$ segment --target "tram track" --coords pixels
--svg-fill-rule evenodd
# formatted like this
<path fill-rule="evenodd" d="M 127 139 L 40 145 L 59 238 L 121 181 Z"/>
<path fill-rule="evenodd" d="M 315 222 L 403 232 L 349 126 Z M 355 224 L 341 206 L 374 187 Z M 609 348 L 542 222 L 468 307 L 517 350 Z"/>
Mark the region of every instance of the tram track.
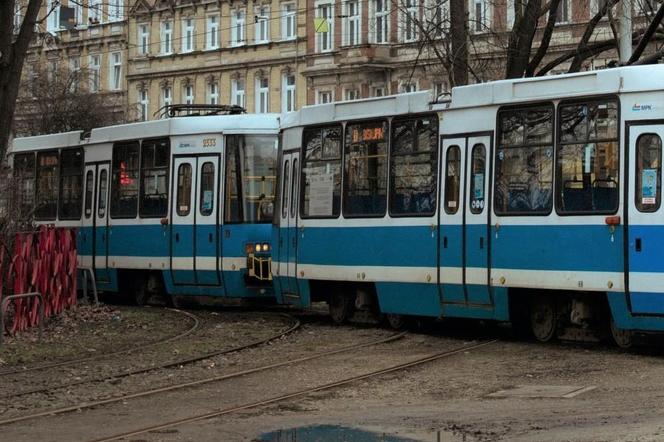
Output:
<path fill-rule="evenodd" d="M 461 353 L 470 351 L 490 345 L 499 341 L 498 339 L 492 339 L 475 344 L 462 346 L 388 367 L 372 371 L 325 384 L 245 404 L 230 407 L 210 412 L 173 420 L 150 426 L 97 439 L 89 442 L 107 442 L 163 430 L 182 425 L 252 409 L 288 400 L 306 396 L 313 393 L 332 389 L 367 379 L 404 370 L 435 361 Z"/>
<path fill-rule="evenodd" d="M 5 395 L 0 396 L 0 399 L 9 399 L 34 394 L 48 393 L 53 391 L 80 385 L 96 383 L 119 379 L 148 372 L 175 367 L 180 367 L 211 358 L 241 351 L 260 346 L 281 338 L 295 331 L 300 328 L 301 322 L 296 318 L 284 313 L 277 314 L 291 321 L 287 328 L 265 338 L 253 341 L 247 344 L 240 345 L 230 348 L 217 350 L 199 355 L 168 362 L 156 365 L 128 370 L 115 374 L 103 376 L 50 386 L 21 391 Z"/>
<path fill-rule="evenodd" d="M 152 347 L 172 342 L 183 338 L 195 332 L 200 327 L 200 318 L 189 312 L 177 309 L 169 308 L 167 310 L 176 312 L 187 317 L 192 321 L 192 325 L 186 330 L 177 334 L 129 348 L 106 353 L 61 361 L 57 361 L 26 367 L 16 368 L 0 371 L 0 376 L 7 376 L 15 374 L 20 374 L 43 370 L 53 368 L 63 367 L 93 361 L 100 360 L 124 354 L 129 354 Z"/>
<path fill-rule="evenodd" d="M 58 415 L 69 413 L 125 401 L 183 389 L 196 387 L 211 383 L 224 381 L 268 370 L 321 358 L 372 346 L 393 342 L 406 336 L 407 332 L 401 332 L 382 338 L 350 345 L 301 357 L 273 363 L 231 373 L 176 384 L 164 387 L 153 388 L 134 393 L 81 403 L 70 406 L 47 410 L 0 420 L 0 426 L 21 422 L 47 416 Z"/>

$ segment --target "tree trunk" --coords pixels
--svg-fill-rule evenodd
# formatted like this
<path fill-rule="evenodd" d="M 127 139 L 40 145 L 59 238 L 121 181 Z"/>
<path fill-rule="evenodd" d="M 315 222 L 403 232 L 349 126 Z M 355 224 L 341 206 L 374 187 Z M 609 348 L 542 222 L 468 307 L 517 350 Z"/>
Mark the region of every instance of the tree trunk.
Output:
<path fill-rule="evenodd" d="M 466 4 L 465 0 L 450 0 L 450 28 L 452 72 L 453 82 L 452 86 L 466 85 L 468 82 L 468 30 L 468 20 L 466 12 Z"/>
<path fill-rule="evenodd" d="M 515 24 L 510 35 L 507 53 L 507 57 L 505 78 L 519 78 L 523 77 L 529 64 L 531 47 L 539 19 L 541 7 L 541 0 L 529 0 L 524 11 L 523 15 L 520 20 L 515 20 Z"/>

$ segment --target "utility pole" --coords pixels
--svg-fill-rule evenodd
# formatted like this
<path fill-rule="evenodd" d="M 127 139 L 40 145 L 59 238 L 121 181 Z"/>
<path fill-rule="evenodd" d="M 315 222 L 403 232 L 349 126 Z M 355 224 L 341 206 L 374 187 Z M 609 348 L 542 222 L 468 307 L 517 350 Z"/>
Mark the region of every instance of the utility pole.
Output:
<path fill-rule="evenodd" d="M 631 0 L 621 0 L 619 3 L 619 48 L 620 64 L 625 64 L 630 58 L 632 54 L 632 5 Z"/>

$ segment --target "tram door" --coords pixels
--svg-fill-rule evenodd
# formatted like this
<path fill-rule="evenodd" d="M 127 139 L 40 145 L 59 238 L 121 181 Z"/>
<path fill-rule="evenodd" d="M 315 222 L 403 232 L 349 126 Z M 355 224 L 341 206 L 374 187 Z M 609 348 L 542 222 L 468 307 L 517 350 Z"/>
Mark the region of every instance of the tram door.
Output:
<path fill-rule="evenodd" d="M 219 238 L 218 234 L 219 156 L 176 157 L 174 161 L 174 180 L 172 200 L 171 227 L 171 271 L 174 284 L 183 285 L 220 285 Z"/>
<path fill-rule="evenodd" d="M 442 155 L 443 161 L 442 176 L 443 196 L 440 229 L 440 281 L 442 302 L 450 304 L 462 304 L 470 306 L 482 306 L 491 304 L 489 281 L 489 240 L 488 229 L 489 149 L 491 140 L 489 136 L 473 136 L 471 137 L 445 138 L 442 143 Z"/>
<path fill-rule="evenodd" d="M 90 255 L 90 262 L 84 262 L 84 265 L 89 265 L 93 268 L 97 282 L 106 282 L 110 281 L 108 270 L 108 208 L 109 188 L 109 162 L 87 164 L 85 168 L 85 191 L 83 225 L 84 229 L 81 233 L 82 239 L 83 254 Z"/>
<path fill-rule="evenodd" d="M 297 253 L 297 210 L 299 167 L 299 152 L 292 152 L 283 154 L 281 168 L 282 172 L 280 213 L 278 249 L 278 272 L 284 304 L 292 304 L 299 299 L 296 277 Z"/>
<path fill-rule="evenodd" d="M 627 176 L 629 177 L 628 196 L 625 201 L 628 208 L 627 235 L 625 242 L 627 262 L 627 283 L 632 313 L 641 314 L 662 314 L 664 298 L 664 261 L 660 258 L 664 247 L 662 220 L 661 193 L 662 167 L 662 145 L 664 138 L 664 125 L 632 125 L 628 127 L 629 139 L 629 156 Z"/>

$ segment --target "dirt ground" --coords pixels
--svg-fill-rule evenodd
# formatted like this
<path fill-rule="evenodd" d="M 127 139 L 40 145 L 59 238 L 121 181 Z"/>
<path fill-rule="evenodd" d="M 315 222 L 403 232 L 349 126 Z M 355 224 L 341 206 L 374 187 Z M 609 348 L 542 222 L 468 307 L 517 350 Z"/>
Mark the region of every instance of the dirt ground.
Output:
<path fill-rule="evenodd" d="M 169 421 L 259 401 L 436 353 L 497 337 L 497 342 L 413 368 L 292 399 L 126 438 L 131 441 L 350 441 L 354 440 L 483 441 L 664 441 L 664 350 L 655 346 L 624 353 L 608 345 L 559 343 L 546 345 L 512 339 L 509 329 L 472 323 L 439 324 L 413 329 L 400 339 L 304 362 L 296 362 L 235 378 L 113 403 L 72 413 L 44 417 L 0 427 L 3 441 L 88 441 Z M 135 376 L 114 382 L 99 382 L 40 395 L 0 398 L 0 420 L 24 414 L 181 382 L 234 373 L 353 344 L 393 336 L 393 330 L 359 325 L 335 326 L 322 314 L 299 315 L 303 325 L 299 330 L 270 344 L 209 359 L 193 364 Z M 44 345 L 36 345 L 29 336 L 15 338 L 0 354 L 5 361 L 33 361 L 69 357 L 90 347 L 103 352 L 115 347 L 106 333 L 115 333 L 119 347 L 177 333 L 192 325 L 169 310 L 122 307 L 106 308 L 123 316 L 118 325 L 101 314 L 92 327 L 83 326 L 74 318 L 69 326 L 86 346 L 65 345 L 66 353 L 61 355 Z M 266 337 L 288 326 L 288 320 L 279 314 L 232 310 L 194 311 L 201 321 L 199 329 L 184 339 L 135 355 L 89 364 L 104 373 L 246 342 Z M 0 384 L 0 396 L 21 390 L 25 376 L 14 381 L 4 375 Z M 31 374 L 30 385 L 55 383 L 55 375 L 41 372 Z M 373 436 L 334 430 L 332 425 L 373 432 Z M 317 430 L 282 431 L 268 436 L 273 431 L 322 426 Z M 65 375 L 81 376 L 73 367 Z M 5 362 L 4 370 L 17 362 Z"/>

